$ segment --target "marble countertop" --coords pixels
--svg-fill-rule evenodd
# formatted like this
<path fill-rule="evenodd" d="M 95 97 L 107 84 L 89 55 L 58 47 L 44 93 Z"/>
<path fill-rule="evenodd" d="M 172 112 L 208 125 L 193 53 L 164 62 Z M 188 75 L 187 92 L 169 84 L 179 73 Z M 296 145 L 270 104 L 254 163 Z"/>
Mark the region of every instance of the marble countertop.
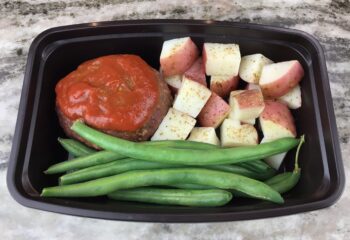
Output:
<path fill-rule="evenodd" d="M 347 239 L 350 232 L 350 184 L 346 185 L 342 198 L 334 205 L 327 209 L 284 217 L 238 222 L 187 224 L 136 223 L 99 220 L 61 215 L 25 208 L 14 201 L 10 196 L 6 187 L 5 177 L 18 108 L 23 79 L 23 74 L 29 46 L 34 37 L 44 30 L 55 26 L 98 21 L 129 19 L 153 19 L 162 18 L 226 20 L 267 24 L 299 29 L 314 35 L 321 43 L 325 51 L 343 158 L 347 179 L 349 179 L 350 165 L 350 80 L 350 5 L 349 0 L 320 1 L 314 0 L 276 1 L 242 1 L 220 0 L 215 1 L 195 0 L 175 0 L 171 1 L 149 0 L 93 0 L 89 1 L 73 0 L 41 1 L 43 0 L 11 1 L 0 0 L 0 203 L 0 238 L 8 240 L 13 239 L 133 239 L 256 239 Z"/>

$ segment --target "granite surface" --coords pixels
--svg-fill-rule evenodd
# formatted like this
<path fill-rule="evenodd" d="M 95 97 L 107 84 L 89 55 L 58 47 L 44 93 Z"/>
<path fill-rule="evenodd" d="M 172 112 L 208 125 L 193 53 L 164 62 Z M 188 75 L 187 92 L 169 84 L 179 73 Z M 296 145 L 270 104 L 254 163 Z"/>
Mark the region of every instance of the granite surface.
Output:
<path fill-rule="evenodd" d="M 262 239 L 349 239 L 350 227 L 350 199 L 349 184 L 347 184 L 342 198 L 332 207 L 318 211 L 278 218 L 238 222 L 191 224 L 167 224 L 135 223 L 98 220 L 60 215 L 26 208 L 16 203 L 10 196 L 6 187 L 5 176 L 17 114 L 27 53 L 31 41 L 37 34 L 50 27 L 78 23 L 109 20 L 170 18 L 189 19 L 209 19 L 261 23 L 300 29 L 312 34 L 320 41 L 325 51 L 342 152 L 347 177 L 349 180 L 350 164 L 350 122 L 350 5 L 349 0 L 322 1 L 312 0 L 279 1 L 242 1 L 220 0 L 215 1 L 193 0 L 154 1 L 150 0 L 93 0 L 89 1 L 71 0 L 44 1 L 40 0 L 16 1 L 8 1 L 0 0 L 0 204 L 0 239 L 127 239 Z"/>

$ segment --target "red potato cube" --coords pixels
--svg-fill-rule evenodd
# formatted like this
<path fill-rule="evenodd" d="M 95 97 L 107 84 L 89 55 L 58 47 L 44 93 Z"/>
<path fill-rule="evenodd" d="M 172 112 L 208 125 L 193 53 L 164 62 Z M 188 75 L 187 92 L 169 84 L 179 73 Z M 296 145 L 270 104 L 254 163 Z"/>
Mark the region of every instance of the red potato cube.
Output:
<path fill-rule="evenodd" d="M 154 134 L 151 139 L 151 141 L 166 140 L 185 140 L 195 125 L 196 124 L 196 120 L 190 116 L 186 114 L 176 110 L 177 109 L 170 108 L 160 124 L 158 128 Z"/>
<path fill-rule="evenodd" d="M 293 117 L 290 111 L 286 105 L 282 103 L 275 101 L 271 100 L 267 100 L 265 103 L 265 107 L 259 118 L 260 124 L 264 137 L 265 141 L 270 141 L 286 137 L 296 137 L 296 129 Z"/>
<path fill-rule="evenodd" d="M 239 70 L 239 75 L 241 79 L 249 83 L 253 83 L 258 84 L 263 66 L 274 63 L 273 62 L 273 61 L 265 57 L 264 55 L 260 54 L 251 54 L 253 55 L 249 55 L 242 57 Z"/>
<path fill-rule="evenodd" d="M 263 110 L 265 105 L 263 97 L 261 91 L 255 89 L 253 90 L 245 90 L 233 91 L 230 95 L 229 102 L 231 109 L 229 116 L 230 119 L 234 119 L 238 120 L 242 122 L 251 123 L 255 123 L 255 118 L 259 117 Z"/>
<path fill-rule="evenodd" d="M 203 50 L 203 60 L 206 74 L 210 76 L 215 75 L 220 75 L 237 76 L 238 74 L 241 58 L 240 50 L 239 45 L 235 44 L 210 43 L 204 43 Z"/>
<path fill-rule="evenodd" d="M 162 71 L 163 76 L 168 77 L 166 76 L 180 75 L 184 74 L 193 64 L 198 57 L 199 53 L 197 47 L 189 37 L 180 38 L 164 41 L 160 57 L 160 63 Z"/>
<path fill-rule="evenodd" d="M 220 145 L 220 141 L 216 134 L 215 129 L 211 127 L 196 127 L 194 128 L 193 128 L 188 139 L 190 141 L 202 142 L 215 145 Z"/>
<path fill-rule="evenodd" d="M 197 82 L 184 78 L 183 79 L 182 84 L 180 88 L 173 104 L 173 108 L 179 111 L 186 113 L 194 118 L 197 117 L 200 112 L 210 97 L 212 92 L 207 88 Z"/>
<path fill-rule="evenodd" d="M 207 87 L 205 72 L 203 63 L 202 58 L 198 58 L 190 68 L 184 73 L 184 77 L 186 77 L 186 78 L 199 83 Z"/>
<path fill-rule="evenodd" d="M 225 98 L 229 96 L 230 92 L 238 88 L 239 78 L 238 76 L 231 77 L 233 76 L 218 75 L 216 76 L 211 76 L 210 83 L 210 89 L 213 93 L 214 92 L 220 96 L 220 97 Z"/>
<path fill-rule="evenodd" d="M 219 96 L 213 92 L 211 96 L 203 108 L 198 116 L 198 122 L 200 126 L 217 128 L 228 115 L 229 114 L 231 109 L 229 105 Z"/>
<path fill-rule="evenodd" d="M 268 98 L 277 98 L 282 96 L 289 92 L 293 88 L 299 83 L 304 75 L 304 71 L 300 63 L 296 59 L 291 61 L 282 62 L 266 65 L 263 67 L 260 79 L 259 84 L 262 90 L 264 96 Z"/>
<path fill-rule="evenodd" d="M 278 98 L 278 102 L 279 101 L 285 104 L 291 109 L 296 109 L 301 107 L 302 103 L 301 92 L 300 85 L 298 84 L 286 94 Z"/>
<path fill-rule="evenodd" d="M 258 143 L 258 135 L 256 130 L 253 125 L 247 124 L 240 125 L 238 121 L 236 120 L 229 119 L 225 119 L 220 128 L 220 133 L 221 145 L 224 147 L 233 147 L 246 146 L 257 145 Z"/>
<path fill-rule="evenodd" d="M 177 94 L 178 91 L 181 86 L 182 82 L 182 75 L 175 75 L 173 76 L 165 77 L 164 80 L 168 85 L 171 91 L 174 95 Z"/>

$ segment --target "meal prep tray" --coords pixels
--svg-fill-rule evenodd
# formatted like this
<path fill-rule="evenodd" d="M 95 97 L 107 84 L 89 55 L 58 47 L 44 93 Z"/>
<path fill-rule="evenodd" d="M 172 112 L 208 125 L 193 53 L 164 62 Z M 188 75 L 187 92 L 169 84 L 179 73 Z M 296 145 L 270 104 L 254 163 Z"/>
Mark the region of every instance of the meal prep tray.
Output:
<path fill-rule="evenodd" d="M 341 196 L 345 180 L 326 66 L 322 48 L 315 38 L 301 31 L 262 25 L 222 22 L 185 20 L 143 20 L 135 21 L 100 22 L 52 28 L 40 34 L 33 42 L 29 51 L 16 128 L 9 165 L 7 180 L 9 190 L 15 200 L 28 207 L 60 213 L 97 218 L 134 221 L 171 222 L 196 222 L 227 221 L 280 216 L 323 208 L 332 205 Z M 57 176 L 42 173 L 49 166 L 69 157 L 57 141 L 57 137 L 65 135 L 59 125 L 55 110 L 55 84 L 62 78 L 86 60 L 109 54 L 128 53 L 139 55 L 154 68 L 159 69 L 159 57 L 163 41 L 189 35 L 200 48 L 204 42 L 239 43 L 242 56 L 254 53 L 261 53 L 275 61 L 282 61 L 296 59 L 300 61 L 305 71 L 305 76 L 301 82 L 303 104 L 301 108 L 293 111 L 298 133 L 307 135 L 299 160 L 302 171 L 301 180 L 294 189 L 285 195 L 285 204 L 281 205 L 256 200 L 235 198 L 226 206 L 214 208 L 196 208 L 111 201 L 105 197 L 91 198 L 42 198 L 38 195 L 43 187 L 57 185 Z M 287 155 L 284 167 L 288 170 L 293 170 L 294 150 Z"/>

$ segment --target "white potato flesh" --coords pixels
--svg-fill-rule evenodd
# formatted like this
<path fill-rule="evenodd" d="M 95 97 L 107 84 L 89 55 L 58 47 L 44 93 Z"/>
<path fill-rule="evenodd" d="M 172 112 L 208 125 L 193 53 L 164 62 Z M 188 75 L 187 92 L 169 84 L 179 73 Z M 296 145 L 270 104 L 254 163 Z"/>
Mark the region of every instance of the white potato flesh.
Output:
<path fill-rule="evenodd" d="M 200 84 L 189 79 L 183 78 L 182 83 L 177 96 L 172 107 L 177 110 L 187 114 L 195 118 L 200 112 L 210 97 L 212 92 L 207 88 Z"/>
<path fill-rule="evenodd" d="M 242 57 L 239 70 L 239 75 L 241 79 L 249 83 L 251 83 L 258 84 L 263 66 L 273 63 L 274 62 L 261 54 L 251 54 L 253 55 L 249 55 Z"/>
<path fill-rule="evenodd" d="M 251 83 L 248 83 L 245 89 L 246 90 L 252 90 L 256 89 L 261 91 L 261 89 L 259 85 Z"/>
<path fill-rule="evenodd" d="M 244 119 L 243 118 L 242 123 L 246 123 L 249 124 L 254 125 L 256 121 L 256 118 L 251 118 L 253 119 Z"/>
<path fill-rule="evenodd" d="M 185 113 L 183 113 L 172 108 L 170 108 L 168 112 L 162 121 L 157 130 L 154 134 L 151 139 L 151 141 L 166 140 L 185 140 L 195 125 L 196 124 L 196 120 L 190 116 Z"/>
<path fill-rule="evenodd" d="M 283 162 L 284 159 L 287 153 L 288 152 L 284 152 L 284 153 L 277 154 L 272 156 L 270 156 L 264 159 L 264 160 L 268 165 L 277 170 L 278 170 Z M 262 143 L 264 143 L 272 141 L 273 140 L 268 140 L 265 138 L 263 138 L 261 142 Z"/>
<path fill-rule="evenodd" d="M 293 133 L 287 128 L 282 125 L 271 120 L 267 120 L 260 117 L 259 120 L 260 124 L 264 137 L 266 137 L 268 139 L 275 140 L 280 138 L 289 137 L 294 137 Z"/>
<path fill-rule="evenodd" d="M 189 141 L 193 141 L 207 143 L 216 145 L 220 145 L 220 141 L 216 134 L 215 129 L 212 127 L 196 127 L 194 128 L 193 128 L 190 135 L 188 139 Z"/>
<path fill-rule="evenodd" d="M 225 119 L 220 128 L 220 132 L 221 146 L 226 147 L 231 147 L 246 146 L 257 145 L 258 143 L 258 135 L 256 130 L 253 125 L 248 124 L 238 125 L 239 123 L 238 121 L 230 119 Z"/>
<path fill-rule="evenodd" d="M 278 102 L 279 101 L 285 104 L 291 109 L 296 109 L 301 107 L 302 103 L 301 92 L 300 85 L 298 84 L 286 94 L 278 98 Z"/>
<path fill-rule="evenodd" d="M 203 58 L 206 74 L 210 76 L 215 75 L 222 75 L 237 76 L 238 74 L 241 57 L 239 45 L 235 44 L 211 43 L 204 43 L 203 50 Z"/>
<path fill-rule="evenodd" d="M 182 81 L 182 75 L 176 75 L 172 76 L 166 77 L 164 79 L 167 84 L 172 87 L 176 89 L 179 89 L 181 87 Z"/>
<path fill-rule="evenodd" d="M 283 153 L 278 154 L 265 158 L 264 160 L 268 165 L 277 170 L 278 170 L 283 162 L 284 159 L 287 153 L 285 152 Z"/>

